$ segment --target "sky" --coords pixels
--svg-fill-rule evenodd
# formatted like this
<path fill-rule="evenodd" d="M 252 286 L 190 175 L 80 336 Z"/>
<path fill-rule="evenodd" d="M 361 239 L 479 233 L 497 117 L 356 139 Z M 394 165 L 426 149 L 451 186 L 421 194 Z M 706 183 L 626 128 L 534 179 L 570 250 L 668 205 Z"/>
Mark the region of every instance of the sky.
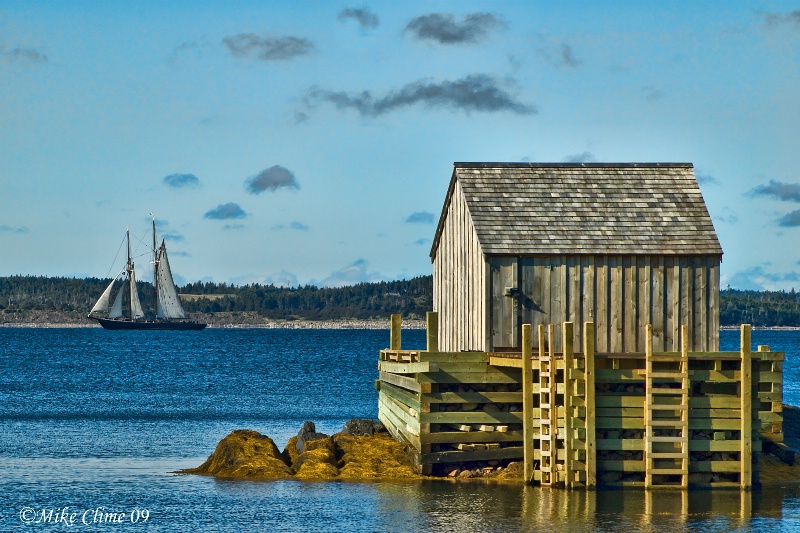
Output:
<path fill-rule="evenodd" d="M 800 289 L 800 2 L 683 2 L 390 1 L 358 3 L 331 1 L 0 1 L 0 276 L 110 277 L 120 270 L 126 229 L 130 229 L 141 280 L 147 278 L 150 213 L 155 213 L 159 235 L 166 240 L 176 282 L 338 286 L 365 281 L 405 279 L 432 273 L 429 251 L 455 161 L 554 162 L 691 162 L 724 250 L 720 286 L 741 289 Z"/>

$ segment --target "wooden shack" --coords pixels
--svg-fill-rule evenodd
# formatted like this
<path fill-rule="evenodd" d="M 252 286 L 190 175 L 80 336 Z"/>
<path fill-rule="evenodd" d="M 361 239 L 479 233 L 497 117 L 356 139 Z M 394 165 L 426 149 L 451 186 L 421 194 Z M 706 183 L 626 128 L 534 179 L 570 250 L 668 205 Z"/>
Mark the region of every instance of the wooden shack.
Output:
<path fill-rule="evenodd" d="M 585 163 L 571 164 L 519 163 L 455 163 L 430 254 L 433 265 L 433 309 L 440 314 L 439 345 L 442 351 L 521 351 L 522 325 L 555 324 L 556 351 L 562 351 L 561 323 L 594 323 L 596 350 L 604 352 L 645 352 L 645 324 L 651 324 L 654 351 L 679 351 L 682 344 L 682 325 L 688 325 L 687 349 L 693 351 L 719 351 L 719 266 L 723 253 L 690 163 Z M 574 328 L 574 345 L 582 346 L 583 328 Z"/>

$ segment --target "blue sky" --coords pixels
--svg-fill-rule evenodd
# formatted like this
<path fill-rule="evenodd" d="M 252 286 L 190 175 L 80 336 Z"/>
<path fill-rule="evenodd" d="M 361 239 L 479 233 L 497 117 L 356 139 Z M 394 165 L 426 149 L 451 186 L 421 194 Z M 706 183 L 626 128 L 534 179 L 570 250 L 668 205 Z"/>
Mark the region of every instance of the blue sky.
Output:
<path fill-rule="evenodd" d="M 405 278 L 431 273 L 429 251 L 454 161 L 617 162 L 692 162 L 723 247 L 722 287 L 768 289 L 800 288 L 800 2 L 569 2 L 396 2 L 57 2 L 0 0 L 0 276 L 23 274 L 77 277 L 115 275 L 112 261 L 126 229 L 146 241 L 152 211 L 167 242 L 177 281 L 330 285 Z"/>

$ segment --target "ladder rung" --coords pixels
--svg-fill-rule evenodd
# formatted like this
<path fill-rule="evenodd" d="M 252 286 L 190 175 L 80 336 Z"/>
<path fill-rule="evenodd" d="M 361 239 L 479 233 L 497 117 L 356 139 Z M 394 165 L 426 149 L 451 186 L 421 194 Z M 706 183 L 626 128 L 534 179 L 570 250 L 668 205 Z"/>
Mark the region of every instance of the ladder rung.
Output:
<path fill-rule="evenodd" d="M 668 378 L 681 379 L 688 378 L 688 372 L 683 372 L 655 371 L 649 373 L 646 377 L 653 379 L 659 379 Z"/>
<path fill-rule="evenodd" d="M 689 470 L 679 469 L 658 469 L 654 468 L 649 470 L 651 474 L 670 475 L 687 475 Z"/>
<path fill-rule="evenodd" d="M 652 452 L 648 454 L 648 459 L 681 459 L 688 458 L 688 454 L 684 454 L 683 452 Z"/>
<path fill-rule="evenodd" d="M 649 437 L 647 440 L 652 443 L 661 442 L 680 443 L 684 443 L 688 442 L 688 437 L 657 437 Z"/>
<path fill-rule="evenodd" d="M 680 362 L 688 360 L 684 358 L 679 355 L 675 356 L 669 355 L 653 355 L 648 359 L 654 362 Z"/>
<path fill-rule="evenodd" d="M 687 421 L 663 419 L 657 419 L 650 421 L 648 425 L 656 427 L 673 427 L 677 428 L 687 426 L 688 422 Z"/>
<path fill-rule="evenodd" d="M 656 404 L 648 406 L 651 410 L 670 411 L 686 410 L 688 406 L 684 405 L 671 405 Z"/>
<path fill-rule="evenodd" d="M 683 395 L 689 391 L 681 388 L 649 388 L 647 391 L 648 394 L 666 394 Z"/>

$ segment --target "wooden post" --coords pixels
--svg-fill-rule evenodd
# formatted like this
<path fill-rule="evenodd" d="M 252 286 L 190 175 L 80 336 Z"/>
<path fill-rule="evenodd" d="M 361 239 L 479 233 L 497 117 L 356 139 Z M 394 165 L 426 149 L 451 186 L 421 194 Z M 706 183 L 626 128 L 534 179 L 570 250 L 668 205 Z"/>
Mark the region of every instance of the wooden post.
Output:
<path fill-rule="evenodd" d="M 533 401 L 532 395 L 533 388 L 532 377 L 533 379 L 532 362 L 532 328 L 531 324 L 524 324 L 522 327 L 522 384 L 523 406 L 523 437 L 524 441 L 523 445 L 524 461 L 524 478 L 526 483 L 531 483 L 534 478 L 534 448 L 533 444 L 534 434 Z"/>
<path fill-rule="evenodd" d="M 689 469 L 689 447 L 690 436 L 689 425 L 689 397 L 691 386 L 689 375 L 689 359 L 688 355 L 689 349 L 689 327 L 685 323 L 682 327 L 681 359 L 680 368 L 680 373 L 684 375 L 681 380 L 681 386 L 682 392 L 680 406 L 681 404 L 680 418 L 683 423 L 681 433 L 683 439 L 681 442 L 681 468 L 683 472 L 681 479 L 681 487 L 685 489 L 688 488 Z M 651 351 L 652 349 L 652 337 L 651 339 Z"/>
<path fill-rule="evenodd" d="M 585 359 L 585 386 L 586 420 L 586 485 L 590 487 L 596 486 L 596 445 L 595 408 L 595 357 L 594 322 L 585 322 L 584 325 L 583 344 L 584 344 L 583 350 Z"/>
<path fill-rule="evenodd" d="M 752 484 L 752 380 L 751 343 L 751 326 L 747 324 L 741 324 L 741 345 L 740 349 L 741 359 L 741 450 L 741 468 L 740 485 L 742 489 L 749 489 Z"/>
<path fill-rule="evenodd" d="M 390 350 L 401 350 L 401 334 L 402 318 L 400 314 L 391 314 L 390 339 Z"/>
<path fill-rule="evenodd" d="M 427 312 L 426 315 L 427 341 L 427 352 L 439 352 L 438 337 L 439 328 L 438 317 L 438 312 Z"/>
<path fill-rule="evenodd" d="M 645 428 L 644 456 L 645 468 L 645 488 L 651 488 L 653 484 L 653 461 L 652 457 L 653 451 L 653 441 L 654 431 L 652 427 L 653 412 L 652 405 L 653 400 L 652 395 L 652 357 L 653 353 L 652 334 L 652 325 L 647 323 L 646 328 L 645 351 L 645 399 L 644 406 Z"/>
<path fill-rule="evenodd" d="M 564 362 L 564 397 L 565 419 L 565 434 L 564 438 L 565 446 L 565 484 L 567 488 L 571 488 L 573 484 L 572 459 L 571 455 L 573 452 L 572 441 L 574 432 L 572 422 L 574 413 L 574 409 L 572 396 L 574 391 L 573 384 L 572 375 L 574 352 L 573 322 L 564 322 L 562 326 L 562 342 Z"/>

